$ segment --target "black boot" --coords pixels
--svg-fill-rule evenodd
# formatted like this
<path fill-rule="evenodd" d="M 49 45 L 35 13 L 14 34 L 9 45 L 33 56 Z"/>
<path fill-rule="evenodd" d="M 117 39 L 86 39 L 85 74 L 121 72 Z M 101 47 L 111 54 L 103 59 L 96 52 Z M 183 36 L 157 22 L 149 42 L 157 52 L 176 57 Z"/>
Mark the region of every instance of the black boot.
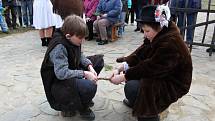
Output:
<path fill-rule="evenodd" d="M 42 44 L 42 46 L 46 46 L 47 42 L 46 44 L 46 38 L 41 38 Z"/>
<path fill-rule="evenodd" d="M 99 42 L 98 45 L 103 45 L 108 44 L 108 40 L 103 40 Z"/>
<path fill-rule="evenodd" d="M 93 111 L 88 107 L 86 107 L 78 112 L 80 112 L 80 114 L 81 118 L 85 120 L 94 120 L 95 119 L 95 115 Z"/>
<path fill-rule="evenodd" d="M 206 52 L 211 52 L 209 51 L 215 52 L 215 48 L 208 48 L 207 50 L 206 48 Z"/>
<path fill-rule="evenodd" d="M 61 111 L 61 115 L 64 117 L 72 117 L 76 115 L 76 112 L 74 111 Z"/>
<path fill-rule="evenodd" d="M 129 101 L 128 99 L 124 99 L 123 102 L 123 104 L 130 108 L 134 107 L 133 106 Z"/>
<path fill-rule="evenodd" d="M 51 37 L 47 37 L 46 40 L 47 40 L 46 45 L 47 46 L 48 46 L 52 38 Z"/>

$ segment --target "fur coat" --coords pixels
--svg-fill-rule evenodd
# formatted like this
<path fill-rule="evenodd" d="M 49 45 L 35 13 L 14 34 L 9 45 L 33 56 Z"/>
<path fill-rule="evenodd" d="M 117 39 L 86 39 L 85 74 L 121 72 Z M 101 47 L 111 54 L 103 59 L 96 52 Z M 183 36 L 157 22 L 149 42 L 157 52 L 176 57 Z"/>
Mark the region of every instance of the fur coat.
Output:
<path fill-rule="evenodd" d="M 188 93 L 191 84 L 192 78 L 192 69 L 193 71 L 191 56 L 189 51 L 187 47 L 181 37 L 179 31 L 177 27 L 174 23 L 170 22 L 168 28 L 165 27 L 157 34 L 152 42 L 149 42 L 149 40 L 145 39 L 143 44 L 135 51 L 130 55 L 124 58 L 124 59 L 128 64 L 130 68 L 126 71 L 125 75 L 126 81 L 133 80 L 140 80 L 141 86 L 139 93 L 133 108 L 133 112 L 134 116 L 143 117 L 148 117 L 157 115 L 166 109 L 171 104 L 175 102 L 184 95 Z"/>

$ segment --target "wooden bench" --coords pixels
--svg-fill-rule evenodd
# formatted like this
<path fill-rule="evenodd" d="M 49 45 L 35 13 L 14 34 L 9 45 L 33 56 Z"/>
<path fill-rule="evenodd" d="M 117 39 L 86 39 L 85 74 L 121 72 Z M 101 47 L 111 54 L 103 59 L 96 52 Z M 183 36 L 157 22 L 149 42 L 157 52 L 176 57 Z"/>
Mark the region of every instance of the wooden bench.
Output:
<path fill-rule="evenodd" d="M 110 39 L 112 42 L 117 40 L 118 38 L 118 33 L 117 35 L 118 30 L 117 32 L 119 26 L 120 27 L 124 24 L 120 22 L 119 22 L 114 24 L 109 27 L 108 28 L 108 32 L 109 30 L 108 34 L 110 38 Z"/>

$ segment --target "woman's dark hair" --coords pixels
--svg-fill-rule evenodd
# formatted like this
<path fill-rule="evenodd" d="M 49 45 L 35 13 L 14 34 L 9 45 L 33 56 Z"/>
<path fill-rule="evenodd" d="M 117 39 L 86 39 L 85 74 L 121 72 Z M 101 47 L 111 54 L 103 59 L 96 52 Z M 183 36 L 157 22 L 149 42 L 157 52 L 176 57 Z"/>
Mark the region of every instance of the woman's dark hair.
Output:
<path fill-rule="evenodd" d="M 155 22 L 145 22 L 140 24 L 143 25 L 141 26 L 145 25 L 149 26 L 153 29 L 157 31 L 161 29 L 160 24 L 161 23 Z"/>
<path fill-rule="evenodd" d="M 51 1 L 53 5 L 53 11 L 58 14 L 63 18 L 61 19 L 65 19 L 68 16 L 72 14 L 79 15 L 77 16 L 82 16 L 83 12 L 83 4 L 82 0 L 51 0 Z"/>

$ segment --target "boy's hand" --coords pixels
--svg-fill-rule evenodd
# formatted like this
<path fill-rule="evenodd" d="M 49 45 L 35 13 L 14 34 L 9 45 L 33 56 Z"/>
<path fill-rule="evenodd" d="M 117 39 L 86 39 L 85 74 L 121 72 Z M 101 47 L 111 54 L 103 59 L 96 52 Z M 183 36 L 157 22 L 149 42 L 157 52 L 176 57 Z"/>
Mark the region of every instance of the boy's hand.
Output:
<path fill-rule="evenodd" d="M 90 72 L 91 72 L 96 76 L 98 76 L 97 73 L 92 66 L 93 65 L 89 65 L 88 68 Z"/>
<path fill-rule="evenodd" d="M 94 82 L 95 82 L 96 85 L 97 79 L 98 81 L 97 76 L 95 76 L 92 72 L 88 71 L 84 71 L 85 77 L 85 78 Z"/>

